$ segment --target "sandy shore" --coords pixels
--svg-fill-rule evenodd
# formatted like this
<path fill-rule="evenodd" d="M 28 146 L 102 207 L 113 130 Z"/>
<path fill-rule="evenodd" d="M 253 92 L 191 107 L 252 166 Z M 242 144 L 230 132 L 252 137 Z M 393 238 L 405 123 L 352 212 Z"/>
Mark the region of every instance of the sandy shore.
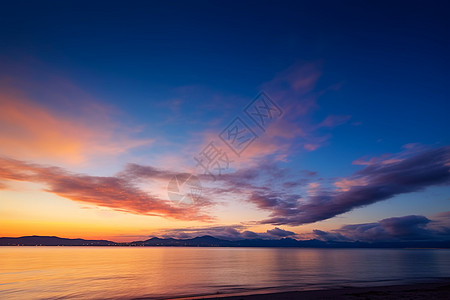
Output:
<path fill-rule="evenodd" d="M 403 285 L 367 287 L 347 287 L 336 289 L 325 290 L 303 291 L 287 292 L 247 295 L 223 296 L 225 295 L 209 296 L 204 296 L 184 299 L 197 299 L 246 300 L 276 300 L 281 299 L 285 300 L 304 299 L 318 300 L 321 299 L 344 300 L 356 300 L 361 299 L 365 300 L 380 299 L 424 299 L 428 300 L 437 299 L 450 299 L 450 279 L 437 283 L 423 283 Z"/>

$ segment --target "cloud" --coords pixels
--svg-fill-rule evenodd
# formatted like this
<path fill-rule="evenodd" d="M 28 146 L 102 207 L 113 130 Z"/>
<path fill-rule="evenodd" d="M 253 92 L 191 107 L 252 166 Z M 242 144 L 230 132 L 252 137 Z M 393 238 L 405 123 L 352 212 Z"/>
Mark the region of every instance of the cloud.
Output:
<path fill-rule="evenodd" d="M 270 235 L 277 237 L 283 237 L 294 236 L 295 234 L 294 232 L 281 229 L 277 227 L 275 227 L 275 228 L 271 230 L 267 230 L 267 233 Z"/>
<path fill-rule="evenodd" d="M 52 77 L 51 80 L 40 82 L 43 86 L 37 87 L 23 80 L 8 78 L 0 75 L 0 145 L 1 143 L 0 155 L 22 159 L 38 160 L 53 163 L 63 163 L 73 165 L 83 163 L 90 159 L 108 156 L 114 156 L 124 153 L 136 147 L 152 144 L 153 140 L 135 137 L 140 128 L 127 126 L 122 122 L 117 121 L 117 116 L 121 114 L 112 107 L 98 101 L 82 91 L 66 80 Z"/>
<path fill-rule="evenodd" d="M 212 221 L 212 217 L 204 213 L 203 209 L 212 205 L 211 201 L 201 197 L 192 205 L 180 205 L 174 206 L 171 201 L 163 199 L 156 195 L 142 190 L 137 184 L 144 176 L 155 178 L 167 178 L 174 173 L 167 171 L 167 172 L 149 167 L 139 167 L 131 164 L 122 172 L 115 176 L 105 177 L 71 173 L 61 168 L 52 166 L 44 166 L 7 158 L 0 158 L 0 183 L 4 184 L 6 180 L 24 181 L 43 184 L 46 192 L 52 193 L 70 200 L 109 208 L 119 211 L 136 214 L 158 216 L 183 220 Z"/>
<path fill-rule="evenodd" d="M 315 111 L 319 109 L 317 102 L 318 98 L 325 93 L 334 90 L 333 88 L 317 89 L 317 84 L 322 75 L 322 63 L 318 61 L 314 62 L 306 63 L 299 62 L 294 64 L 290 67 L 276 75 L 272 80 L 262 85 L 262 89 L 268 92 L 271 96 L 282 108 L 284 113 L 278 121 L 271 125 L 262 137 L 264 144 L 269 145 L 273 144 L 278 145 L 278 149 L 287 150 L 293 152 L 303 148 L 309 151 L 314 151 L 326 144 L 331 135 L 325 131 L 348 122 L 351 116 L 347 115 L 329 115 L 321 122 L 317 124 L 312 120 L 312 116 Z"/>
<path fill-rule="evenodd" d="M 346 242 L 350 241 L 348 238 L 339 233 L 335 232 L 328 232 L 316 229 L 314 230 L 313 231 L 313 237 L 320 240 L 325 241 L 333 241 Z"/>
<path fill-rule="evenodd" d="M 248 230 L 246 225 L 229 225 L 227 226 L 213 226 L 209 227 L 187 228 L 179 228 L 162 230 L 158 235 L 159 237 L 168 238 L 178 238 L 182 239 L 191 238 L 207 235 L 214 236 L 214 237 L 229 240 L 252 239 L 277 239 L 287 237 L 294 237 L 296 233 L 276 227 L 265 232 L 256 232 Z"/>
<path fill-rule="evenodd" d="M 386 153 L 381 155 L 377 157 L 371 157 L 365 156 L 357 159 L 352 162 L 352 164 L 357 165 L 363 165 L 367 166 L 375 164 L 389 164 L 399 162 L 408 157 L 412 155 L 418 154 L 428 149 L 425 146 L 418 143 L 410 143 L 402 146 L 404 151 L 394 154 L 390 153 Z"/>
<path fill-rule="evenodd" d="M 317 123 L 312 119 L 312 114 L 318 109 L 317 98 L 327 90 L 316 91 L 316 85 L 322 74 L 320 62 L 311 63 L 296 63 L 277 75 L 272 79 L 265 83 L 261 87 L 277 105 L 281 107 L 283 114 L 275 119 L 266 127 L 264 132 L 245 117 L 243 118 L 259 137 L 243 151 L 239 157 L 235 156 L 217 136 L 219 132 L 208 130 L 202 133 L 203 140 L 191 144 L 200 145 L 198 152 L 212 141 L 221 146 L 225 151 L 229 151 L 229 156 L 233 158 L 233 167 L 239 166 L 239 168 L 254 166 L 269 158 L 278 161 L 287 161 L 290 155 L 305 150 L 314 151 L 325 145 L 331 136 L 328 132 L 334 127 L 347 122 L 350 116 L 344 116 L 330 115 L 321 122 Z M 246 103 L 240 99 L 239 104 L 242 108 L 253 100 L 249 98 Z M 222 101 L 221 105 L 231 101 Z M 231 122 L 232 115 L 229 120 L 223 121 Z M 224 123 L 224 128 L 228 124 Z"/>
<path fill-rule="evenodd" d="M 304 145 L 304 149 L 308 150 L 309 151 L 314 151 L 318 149 L 318 147 L 319 149 L 321 145 L 319 144 L 308 144 L 310 143 Z"/>
<path fill-rule="evenodd" d="M 316 182 L 310 182 L 308 185 L 307 193 L 309 196 L 313 196 L 317 194 L 320 189 L 320 183 Z"/>
<path fill-rule="evenodd" d="M 334 186 L 330 186 L 313 172 L 295 171 L 285 168 L 281 168 L 276 161 L 265 161 L 255 166 L 239 169 L 233 173 L 224 174 L 216 179 L 212 187 L 203 189 L 208 198 L 220 199 L 221 195 L 229 195 L 255 204 L 258 208 L 270 212 L 269 218 L 254 222 L 260 224 L 286 225 L 295 226 L 325 220 L 360 207 L 391 198 L 398 195 L 422 190 L 430 186 L 450 183 L 450 147 L 445 147 L 416 151 L 407 155 L 401 153 L 402 159 L 394 162 L 386 163 L 382 160 L 369 165 L 347 177 L 334 179 Z M 211 178 L 206 175 L 200 177 L 202 181 L 212 182 Z M 153 176 L 158 176 L 152 168 L 147 171 Z"/>
<path fill-rule="evenodd" d="M 270 87 L 277 90 L 280 94 L 284 92 L 285 93 L 294 93 L 297 95 L 305 95 L 313 91 L 316 85 L 322 74 L 321 67 L 322 64 L 319 62 L 303 63 L 305 62 L 297 62 L 285 70 L 277 74 L 274 79 L 269 82 L 265 84 L 265 87 Z"/>
<path fill-rule="evenodd" d="M 319 230 L 314 230 L 313 233 L 315 238 L 326 241 L 351 241 L 374 242 L 416 241 L 447 240 L 450 238 L 450 226 L 441 227 L 435 225 L 436 221 L 420 215 L 408 215 L 410 216 L 396 217 L 384 219 L 378 222 L 361 224 L 346 225 L 334 230 L 327 232 Z M 450 222 L 450 215 L 447 211 L 446 220 Z"/>
<path fill-rule="evenodd" d="M 351 116 L 347 115 L 331 115 L 327 117 L 317 126 L 320 127 L 335 127 L 346 123 L 350 120 Z"/>
<path fill-rule="evenodd" d="M 242 230 L 246 229 L 246 226 L 242 225 L 230 225 L 226 226 L 214 226 L 208 227 L 186 228 L 180 228 L 161 230 L 158 234 L 159 237 L 168 238 L 177 238 L 184 239 L 191 238 L 208 235 L 218 238 L 234 240 L 242 238 Z M 247 232 L 246 235 L 250 235 L 254 232 Z"/>
<path fill-rule="evenodd" d="M 351 179 L 344 178 L 334 182 L 334 185 L 341 191 L 348 191 L 353 187 L 359 186 L 363 186 L 367 185 L 365 178 L 361 178 Z"/>
<path fill-rule="evenodd" d="M 442 241 L 449 240 L 450 236 L 450 212 L 445 212 L 434 216 L 431 220 L 424 216 L 416 215 L 388 218 L 381 220 L 377 222 L 369 223 L 345 225 L 337 229 L 326 231 L 315 229 L 311 233 L 297 234 L 293 232 L 276 227 L 265 232 L 258 232 L 250 231 L 246 225 L 235 225 L 187 228 L 175 228 L 162 230 L 157 234 L 151 236 L 157 236 L 165 238 L 175 238 L 184 239 L 207 235 L 228 240 L 253 239 L 278 239 L 288 237 L 295 238 L 310 239 L 315 238 L 323 241 L 346 242 L 353 242 L 357 241 L 370 243 L 379 242 L 422 241 Z"/>
<path fill-rule="evenodd" d="M 428 150 L 396 162 L 386 164 L 382 162 L 374 163 L 355 173 L 351 176 L 337 181 L 338 189 L 316 191 L 314 195 L 301 201 L 300 197 L 294 194 L 275 193 L 271 191 L 254 191 L 248 201 L 255 203 L 259 208 L 271 211 L 271 217 L 262 221 L 262 224 L 284 225 L 282 224 L 298 225 L 325 220 L 360 207 L 391 198 L 397 195 L 423 190 L 427 187 L 435 185 L 450 184 L 450 146 L 440 148 Z"/>
<path fill-rule="evenodd" d="M 169 180 L 180 173 L 164 170 L 151 166 L 145 166 L 132 163 L 128 163 L 125 167 L 123 171 L 119 172 L 118 176 L 127 178 L 131 180 L 136 179 L 144 179 L 152 178 Z"/>
<path fill-rule="evenodd" d="M 363 157 L 355 160 L 352 163 L 355 165 L 362 165 L 367 166 L 375 164 L 388 164 L 392 163 L 399 162 L 403 159 L 399 158 L 392 158 L 392 154 L 384 154 L 378 157 L 373 157 L 369 159 L 367 157 Z"/>

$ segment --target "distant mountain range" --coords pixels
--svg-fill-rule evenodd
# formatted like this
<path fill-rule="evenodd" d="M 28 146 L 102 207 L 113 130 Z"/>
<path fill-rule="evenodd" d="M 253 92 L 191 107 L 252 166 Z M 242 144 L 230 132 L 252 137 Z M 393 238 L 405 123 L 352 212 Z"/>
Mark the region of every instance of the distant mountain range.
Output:
<path fill-rule="evenodd" d="M 154 247 L 161 246 L 208 247 L 280 247 L 313 248 L 450 248 L 450 241 L 422 241 L 400 242 L 379 242 L 375 243 L 355 242 L 335 242 L 329 241 L 327 242 L 314 239 L 310 240 L 297 240 L 289 238 L 284 238 L 276 240 L 255 239 L 233 240 L 229 240 L 221 239 L 210 236 L 204 236 L 188 239 L 175 239 L 173 238 L 163 239 L 155 237 L 144 241 L 138 241 L 126 243 L 120 243 L 104 240 L 91 240 L 62 238 L 51 236 L 26 236 L 16 238 L 4 237 L 0 238 L 0 246 L 150 246 Z"/>
<path fill-rule="evenodd" d="M 16 238 L 4 237 L 0 238 L 0 246 L 19 246 L 17 245 L 26 246 L 113 246 L 117 244 L 114 242 L 103 240 L 94 240 L 74 239 L 62 238 L 51 236 L 25 236 Z"/>

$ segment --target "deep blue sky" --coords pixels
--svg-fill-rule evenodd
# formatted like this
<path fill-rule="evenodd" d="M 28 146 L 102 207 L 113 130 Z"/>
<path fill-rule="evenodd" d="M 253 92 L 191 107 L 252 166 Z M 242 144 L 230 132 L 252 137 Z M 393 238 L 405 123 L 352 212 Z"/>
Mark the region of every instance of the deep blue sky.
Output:
<path fill-rule="evenodd" d="M 123 2 L 95 3 L 79 1 L 46 1 L 38 3 L 18 1 L 14 5 L 4 4 L 1 14 L 2 25 L 0 30 L 3 61 L 23 61 L 24 56 L 37 59 L 50 68 L 59 70 L 93 93 L 98 94 L 121 106 L 124 101 L 133 113 L 145 110 L 155 101 L 163 101 L 169 96 L 172 88 L 189 85 L 202 85 L 215 92 L 253 97 L 261 83 L 271 80 L 275 74 L 298 61 L 323 61 L 323 76 L 318 83 L 319 88 L 334 82 L 345 82 L 342 92 L 331 99 L 325 97 L 320 101 L 327 109 L 352 115 L 376 124 L 376 128 L 364 128 L 370 131 L 380 130 L 385 138 L 399 138 L 392 135 L 398 132 L 406 139 L 423 138 L 430 144 L 443 135 L 448 124 L 445 117 L 448 107 L 448 74 L 449 26 L 445 17 L 448 8 L 443 1 L 403 1 L 372 3 L 357 1 L 319 1 L 312 3 L 298 1 L 276 4 L 270 1 L 242 1 L 232 4 L 221 1 L 170 1 L 166 3 L 133 1 L 125 6 Z M 378 122 L 381 113 L 385 122 Z"/>

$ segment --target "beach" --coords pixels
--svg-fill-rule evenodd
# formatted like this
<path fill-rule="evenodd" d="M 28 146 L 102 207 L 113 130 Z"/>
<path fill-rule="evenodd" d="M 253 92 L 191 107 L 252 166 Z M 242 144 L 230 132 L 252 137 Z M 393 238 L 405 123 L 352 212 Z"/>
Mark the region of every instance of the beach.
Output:
<path fill-rule="evenodd" d="M 362 299 L 366 300 L 391 299 L 410 299 L 415 300 L 428 299 L 450 299 L 450 278 L 442 281 L 430 283 L 421 283 L 401 285 L 366 287 L 345 287 L 337 289 L 287 292 L 259 294 L 247 295 L 221 296 L 206 296 L 190 298 L 182 298 L 185 299 L 207 299 L 248 300 L 289 300 L 300 299 L 317 300 L 328 299 L 339 300 Z"/>

